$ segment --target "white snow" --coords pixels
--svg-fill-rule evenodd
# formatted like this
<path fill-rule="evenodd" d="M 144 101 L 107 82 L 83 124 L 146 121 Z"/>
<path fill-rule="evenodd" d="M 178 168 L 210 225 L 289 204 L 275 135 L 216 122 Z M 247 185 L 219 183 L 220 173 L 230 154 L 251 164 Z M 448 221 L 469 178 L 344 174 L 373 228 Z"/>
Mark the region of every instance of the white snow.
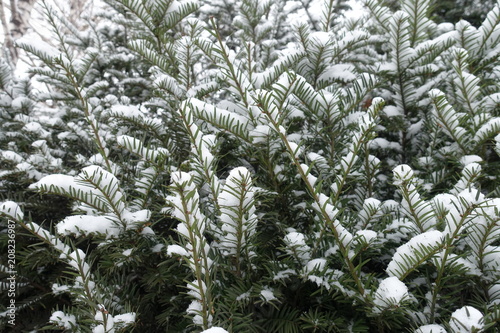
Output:
<path fill-rule="evenodd" d="M 252 138 L 253 143 L 265 142 L 266 141 L 271 129 L 268 125 L 258 125 L 249 133 L 251 138 Z"/>
<path fill-rule="evenodd" d="M 124 203 L 120 200 L 123 196 L 118 189 L 118 181 L 115 176 L 98 166 L 93 165 L 83 169 L 81 173 L 76 177 L 60 174 L 55 174 L 44 177 L 36 183 L 30 185 L 29 188 L 38 190 L 44 192 L 59 192 L 80 198 L 84 201 L 88 202 L 95 206 L 99 207 L 103 210 L 107 210 L 107 205 L 111 203 L 120 211 L 122 212 L 124 208 Z M 101 189 L 108 193 L 103 193 L 99 190 L 88 183 L 99 184 Z M 113 202 L 106 203 L 107 194 L 113 194 L 112 198 L 109 199 Z"/>
<path fill-rule="evenodd" d="M 287 252 L 291 255 L 296 254 L 302 261 L 308 261 L 310 257 L 310 248 L 305 242 L 305 236 L 301 233 L 293 231 L 287 234 L 284 238 L 285 242 L 290 249 L 287 249 Z"/>
<path fill-rule="evenodd" d="M 8 201 L 0 203 L 0 212 L 17 220 L 22 220 L 24 216 L 24 214 L 18 204 L 12 201 Z"/>
<path fill-rule="evenodd" d="M 134 322 L 135 322 L 136 317 L 136 313 L 130 312 L 132 313 L 127 313 L 115 316 L 114 319 L 115 322 L 118 323 L 130 324 Z"/>
<path fill-rule="evenodd" d="M 240 295 L 236 297 L 236 301 L 240 301 L 247 300 L 250 298 L 250 292 L 246 292 L 242 294 L 240 294 Z"/>
<path fill-rule="evenodd" d="M 401 115 L 403 115 L 401 111 L 398 107 L 392 105 L 388 105 L 384 107 L 382 111 L 384 112 L 387 117 L 403 116 Z"/>
<path fill-rule="evenodd" d="M 154 253 L 158 253 L 166 246 L 163 244 L 157 244 L 151 248 L 151 251 Z"/>
<path fill-rule="evenodd" d="M 68 292 L 70 291 L 70 287 L 66 285 L 60 285 L 56 283 L 52 284 L 52 292 L 54 295 L 58 295 L 63 293 Z"/>
<path fill-rule="evenodd" d="M 337 64 L 327 68 L 324 72 L 320 75 L 319 80 L 326 81 L 335 80 L 339 80 L 345 82 L 349 82 L 354 80 L 358 77 L 355 74 L 355 67 L 350 64 Z"/>
<path fill-rule="evenodd" d="M 193 300 L 188 307 L 186 311 L 189 314 L 194 315 L 192 319 L 194 324 L 200 326 L 204 325 L 203 324 L 203 319 L 200 313 L 202 313 L 203 309 L 201 302 L 197 300 Z M 208 315 L 208 321 L 210 325 L 212 321 L 212 315 Z"/>
<path fill-rule="evenodd" d="M 495 136 L 495 140 L 496 142 L 495 147 L 496 153 L 500 155 L 500 134 L 499 134 Z"/>
<path fill-rule="evenodd" d="M 167 248 L 167 255 L 170 256 L 174 255 L 187 256 L 187 257 L 189 256 L 189 252 L 184 248 L 178 245 L 169 245 Z"/>
<path fill-rule="evenodd" d="M 213 327 L 203 331 L 202 333 L 227 333 L 229 332 L 224 329 L 220 327 Z"/>
<path fill-rule="evenodd" d="M 487 139 L 491 134 L 496 132 L 500 127 L 500 117 L 494 117 L 487 122 L 478 129 L 475 134 L 474 139 L 476 142 L 480 142 Z"/>
<path fill-rule="evenodd" d="M 113 105 L 111 108 L 111 112 L 115 117 L 134 118 L 139 118 L 139 119 L 143 118 L 144 114 L 140 111 L 138 107 L 134 105 Z"/>
<path fill-rule="evenodd" d="M 24 96 L 18 96 L 20 97 L 16 97 L 13 101 L 12 99 L 11 106 L 12 108 L 17 110 L 21 110 L 23 107 L 24 106 L 30 105 L 32 103 L 30 99 Z"/>
<path fill-rule="evenodd" d="M 318 271 L 321 272 L 325 269 L 327 262 L 327 260 L 323 258 L 317 258 L 309 261 L 304 268 L 306 274 L 314 271 Z"/>
<path fill-rule="evenodd" d="M 221 248 L 227 251 L 227 254 L 235 254 L 238 247 L 244 247 L 248 239 L 254 235 L 258 217 L 254 214 L 255 210 L 253 198 L 254 194 L 250 172 L 244 167 L 233 168 L 230 173 L 218 198 L 221 212 L 220 219 L 222 223 L 222 231 L 223 233 L 220 245 Z"/>
<path fill-rule="evenodd" d="M 118 236 L 120 230 L 112 218 L 105 216 L 79 215 L 73 215 L 65 218 L 55 226 L 59 235 L 75 235 L 76 237 L 94 234 L 99 234 L 106 235 L 107 238 Z"/>
<path fill-rule="evenodd" d="M 477 332 L 481 330 L 484 326 L 483 319 L 483 314 L 478 310 L 473 307 L 469 306 L 465 306 L 452 313 L 452 315 L 449 323 L 451 328 L 452 332 L 457 333 L 464 333 Z"/>
<path fill-rule="evenodd" d="M 332 37 L 328 32 L 320 31 L 315 31 L 317 32 L 313 32 L 309 37 L 310 39 L 315 41 L 318 46 L 324 46 L 328 44 L 331 41 Z"/>
<path fill-rule="evenodd" d="M 11 161 L 15 163 L 20 163 L 24 161 L 24 158 L 17 153 L 13 151 L 7 150 L 3 151 L 1 151 L 2 157 L 3 159 Z"/>
<path fill-rule="evenodd" d="M 383 280 L 380 284 L 376 291 L 374 299 L 374 303 L 377 307 L 373 309 L 374 313 L 380 313 L 384 309 L 393 306 L 399 306 L 402 301 L 408 300 L 410 296 L 408 292 L 408 289 L 404 283 L 400 281 L 397 277 L 390 277 Z"/>
<path fill-rule="evenodd" d="M 72 328 L 77 326 L 76 322 L 76 318 L 74 315 L 68 314 L 63 313 L 65 312 L 60 311 L 57 311 L 53 312 L 49 320 L 51 322 L 55 324 L 60 327 L 63 327 L 68 330 L 71 330 Z"/>
<path fill-rule="evenodd" d="M 262 290 L 261 291 L 260 293 L 266 302 L 269 302 L 276 299 L 276 298 L 272 290 L 273 289 L 266 288 Z"/>
<path fill-rule="evenodd" d="M 35 50 L 35 52 L 40 54 L 46 57 L 53 58 L 59 56 L 60 52 L 55 48 L 42 40 L 39 36 L 35 35 L 26 35 L 16 40 L 16 44 L 20 46 L 31 50 Z"/>
<path fill-rule="evenodd" d="M 234 128 L 239 127 L 237 128 L 245 129 L 247 125 L 248 121 L 244 117 L 237 114 L 233 112 L 219 108 L 204 102 L 195 98 L 191 98 L 181 104 L 181 108 L 191 109 L 197 117 L 211 121 L 217 124 L 224 125 L 222 124 L 229 125 Z"/>
<path fill-rule="evenodd" d="M 483 270 L 486 275 L 490 275 L 492 273 L 494 274 L 500 270 L 500 247 L 488 245 L 484 248 L 483 261 L 483 266 L 484 264 Z"/>
<path fill-rule="evenodd" d="M 116 138 L 118 145 L 122 146 L 134 153 L 142 157 L 147 160 L 152 160 L 152 161 L 156 160 L 159 156 L 164 155 L 168 155 L 168 151 L 164 149 L 162 150 L 150 149 L 144 146 L 141 140 L 135 138 L 127 135 L 121 135 Z"/>
<path fill-rule="evenodd" d="M 150 210 L 146 209 L 133 212 L 131 212 L 125 209 L 123 212 L 122 217 L 123 220 L 126 221 L 129 226 L 133 227 L 140 223 L 149 221 L 151 214 Z"/>
<path fill-rule="evenodd" d="M 289 141 L 289 145 L 292 152 L 294 156 L 297 160 L 302 153 L 302 149 L 299 145 L 294 142 Z"/>
<path fill-rule="evenodd" d="M 414 173 L 412 169 L 409 165 L 405 164 L 404 164 L 396 166 L 393 170 L 395 180 L 394 181 L 395 186 L 396 185 L 401 185 L 403 182 L 408 181 L 413 177 L 413 173 Z"/>
<path fill-rule="evenodd" d="M 101 324 L 99 325 L 98 325 L 92 329 L 92 333 L 106 333 L 106 332 L 103 325 Z"/>
<path fill-rule="evenodd" d="M 287 269 L 285 270 L 280 271 L 273 276 L 273 281 L 286 279 L 292 275 L 296 275 L 296 271 L 292 269 Z"/>
<path fill-rule="evenodd" d="M 469 206 L 478 205 L 485 202 L 485 195 L 476 189 L 472 188 L 466 188 L 466 189 L 460 192 L 457 196 L 463 204 L 468 204 Z"/>
<path fill-rule="evenodd" d="M 490 298 L 490 299 L 494 301 L 498 304 L 498 302 L 500 299 L 500 284 L 498 283 L 491 285 L 488 290 L 488 295 Z"/>
<path fill-rule="evenodd" d="M 356 232 L 356 236 L 359 236 L 365 243 L 369 243 L 374 239 L 376 239 L 377 235 L 377 234 L 375 231 L 371 230 L 360 230 Z"/>
<path fill-rule="evenodd" d="M 423 248 L 437 248 L 443 241 L 443 233 L 437 230 L 431 230 L 416 236 L 411 239 L 406 243 L 399 247 L 393 257 L 386 270 L 389 275 L 394 277 L 400 275 L 402 266 L 403 272 L 407 265 L 406 262 L 409 258 L 416 258 L 417 252 L 421 252 Z"/>

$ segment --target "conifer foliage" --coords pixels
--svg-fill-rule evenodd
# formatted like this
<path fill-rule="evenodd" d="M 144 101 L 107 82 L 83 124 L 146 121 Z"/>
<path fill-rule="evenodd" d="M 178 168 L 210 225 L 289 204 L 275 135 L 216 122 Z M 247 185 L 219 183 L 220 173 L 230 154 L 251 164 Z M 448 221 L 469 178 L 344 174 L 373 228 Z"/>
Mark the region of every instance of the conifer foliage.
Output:
<path fill-rule="evenodd" d="M 478 28 L 463 20 L 455 24 L 433 22 L 429 0 L 404 0 L 391 8 L 377 0 L 364 0 L 366 14 L 353 20 L 342 17 L 345 1 L 296 1 L 106 0 L 101 10 L 77 27 L 46 0 L 37 5 L 45 14 L 52 44 L 25 35 L 16 44 L 33 62 L 27 77 L 19 80 L 8 63 L 0 60 L 0 209 L 2 286 L 9 285 L 11 272 L 6 260 L 9 230 L 15 223 L 16 326 L 8 322 L 8 295 L 2 294 L 1 329 L 20 331 L 43 329 L 78 332 L 493 332 L 500 328 L 500 5 L 498 1 Z"/>

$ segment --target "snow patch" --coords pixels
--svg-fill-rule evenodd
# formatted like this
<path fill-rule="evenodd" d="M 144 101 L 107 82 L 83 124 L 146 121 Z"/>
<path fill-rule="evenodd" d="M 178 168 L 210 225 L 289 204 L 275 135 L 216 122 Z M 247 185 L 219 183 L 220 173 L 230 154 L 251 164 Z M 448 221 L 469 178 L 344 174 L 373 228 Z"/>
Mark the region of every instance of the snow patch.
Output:
<path fill-rule="evenodd" d="M 0 203 L 0 212 L 17 220 L 22 220 L 24 216 L 24 214 L 18 204 L 12 201 L 5 201 L 7 202 Z"/>
<path fill-rule="evenodd" d="M 71 330 L 72 328 L 77 326 L 76 322 L 76 318 L 74 315 L 68 314 L 63 313 L 65 312 L 60 311 L 57 311 L 53 312 L 49 320 L 51 322 L 55 324 L 60 327 L 63 327 L 68 330 Z"/>
<path fill-rule="evenodd" d="M 411 239 L 406 243 L 399 247 L 393 257 L 386 270 L 389 275 L 393 277 L 399 275 L 400 271 L 400 267 L 405 267 L 407 262 L 408 258 L 415 258 L 417 252 L 421 252 L 423 248 L 436 248 L 440 246 L 443 240 L 443 233 L 437 230 L 431 230 L 416 236 Z"/>
<path fill-rule="evenodd" d="M 273 300 L 277 299 L 274 294 L 272 290 L 267 288 L 265 289 L 263 289 L 260 293 L 262 297 L 263 297 L 266 302 L 269 302 Z"/>
<path fill-rule="evenodd" d="M 449 324 L 452 332 L 457 333 L 463 333 L 476 332 L 482 329 L 484 325 L 483 322 L 483 314 L 478 310 L 473 307 L 469 306 L 465 306 L 453 312 Z"/>
<path fill-rule="evenodd" d="M 56 225 L 57 232 L 61 235 L 74 235 L 77 237 L 82 236 L 87 236 L 93 234 L 99 234 L 106 235 L 106 238 L 114 237 L 119 235 L 119 229 L 114 221 L 110 217 L 104 216 L 80 215 L 75 215 L 67 217 Z"/>
<path fill-rule="evenodd" d="M 227 333 L 229 332 L 224 329 L 220 327 L 213 327 L 203 331 L 202 333 Z"/>
<path fill-rule="evenodd" d="M 380 284 L 375 294 L 374 300 L 375 308 L 373 309 L 374 313 L 380 313 L 382 310 L 392 306 L 398 306 L 404 301 L 409 299 L 408 289 L 404 283 L 400 281 L 397 277 L 390 277 L 383 280 Z"/>

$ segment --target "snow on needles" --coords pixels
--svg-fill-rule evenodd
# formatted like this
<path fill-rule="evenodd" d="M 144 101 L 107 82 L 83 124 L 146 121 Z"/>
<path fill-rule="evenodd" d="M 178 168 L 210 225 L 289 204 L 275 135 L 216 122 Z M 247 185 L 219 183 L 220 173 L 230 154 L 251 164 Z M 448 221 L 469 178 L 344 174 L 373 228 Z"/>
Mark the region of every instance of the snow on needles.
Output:
<path fill-rule="evenodd" d="M 218 327 L 213 327 L 203 331 L 202 333 L 228 333 L 225 329 Z"/>
<path fill-rule="evenodd" d="M 398 248 L 387 268 L 387 273 L 394 278 L 396 276 L 401 278 L 405 273 L 407 269 L 412 265 L 411 260 L 416 260 L 420 256 L 425 255 L 425 253 L 433 250 L 440 246 L 443 241 L 443 233 L 437 230 L 431 230 L 416 236 L 406 243 Z"/>
<path fill-rule="evenodd" d="M 78 325 L 76 323 L 76 317 L 73 315 L 63 313 L 65 312 L 60 311 L 56 311 L 54 312 L 53 312 L 49 320 L 51 322 L 55 324 L 60 327 L 64 327 L 65 329 L 70 330 Z"/>
<path fill-rule="evenodd" d="M 0 212 L 17 220 L 22 220 L 24 216 L 24 214 L 18 204 L 12 201 L 5 201 L 7 202 L 0 203 Z"/>
<path fill-rule="evenodd" d="M 74 235 L 77 237 L 84 235 L 95 234 L 102 234 L 108 236 L 106 237 L 118 236 L 120 231 L 115 222 L 110 217 L 104 216 L 78 215 L 65 217 L 65 219 L 56 225 L 57 232 L 61 235 Z"/>
<path fill-rule="evenodd" d="M 374 313 L 380 313 L 382 310 L 392 306 L 399 306 L 403 301 L 411 299 L 408 290 L 408 289 L 404 283 L 400 281 L 397 277 L 390 277 L 383 280 L 380 284 L 375 294 L 374 303 L 376 306 L 373 310 Z"/>
<path fill-rule="evenodd" d="M 399 165 L 393 169 L 393 171 L 395 179 L 394 184 L 397 185 L 401 185 L 403 182 L 408 181 L 413 177 L 413 171 L 411 167 L 405 164 L 401 164 L 403 165 Z"/>
<path fill-rule="evenodd" d="M 453 333 L 461 333 L 478 332 L 484 327 L 483 320 L 483 314 L 479 311 L 473 307 L 469 306 L 465 306 L 453 312 L 449 325 Z"/>

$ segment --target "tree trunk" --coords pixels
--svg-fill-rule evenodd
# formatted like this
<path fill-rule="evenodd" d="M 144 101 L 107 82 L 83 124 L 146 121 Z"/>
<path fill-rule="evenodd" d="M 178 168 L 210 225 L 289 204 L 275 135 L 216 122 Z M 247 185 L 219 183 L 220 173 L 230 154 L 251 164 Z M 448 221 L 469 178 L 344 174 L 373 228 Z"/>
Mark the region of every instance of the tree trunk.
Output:
<path fill-rule="evenodd" d="M 37 0 L 10 0 L 10 9 L 11 15 L 8 23 L 6 19 L 4 1 L 2 0 L 0 7 L 0 17 L 2 22 L 2 26 L 4 30 L 5 46 L 10 56 L 11 61 L 14 66 L 17 62 L 19 56 L 19 52 L 15 46 L 15 41 L 23 36 L 28 31 L 31 12 Z"/>

